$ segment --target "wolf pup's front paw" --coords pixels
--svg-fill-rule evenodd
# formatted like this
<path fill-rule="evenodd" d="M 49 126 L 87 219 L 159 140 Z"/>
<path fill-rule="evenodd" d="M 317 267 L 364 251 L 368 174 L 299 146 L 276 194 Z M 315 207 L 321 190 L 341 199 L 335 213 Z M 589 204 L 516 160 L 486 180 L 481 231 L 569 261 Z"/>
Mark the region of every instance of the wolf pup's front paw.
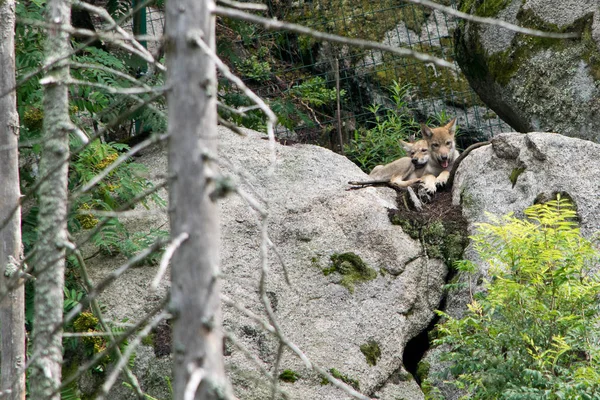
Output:
<path fill-rule="evenodd" d="M 445 186 L 449 178 L 450 173 L 447 171 L 442 171 L 438 177 L 437 177 L 435 182 L 437 187 L 440 187 Z"/>
<path fill-rule="evenodd" d="M 421 178 L 422 181 L 421 186 L 422 191 L 426 191 L 428 195 L 433 195 L 436 191 L 436 182 L 437 182 L 436 178 L 432 175 L 426 175 Z"/>

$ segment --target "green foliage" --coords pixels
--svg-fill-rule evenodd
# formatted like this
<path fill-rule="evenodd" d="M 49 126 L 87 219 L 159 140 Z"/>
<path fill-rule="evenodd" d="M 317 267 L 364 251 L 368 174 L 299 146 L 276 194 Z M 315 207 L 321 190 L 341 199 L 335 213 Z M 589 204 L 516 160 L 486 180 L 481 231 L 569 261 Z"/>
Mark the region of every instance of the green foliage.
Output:
<path fill-rule="evenodd" d="M 88 86 L 72 86 L 70 89 L 70 102 L 77 107 L 79 111 L 87 110 L 90 114 L 95 114 L 101 111 L 117 100 L 115 96 L 104 91 Z M 104 69 L 88 68 L 72 68 L 71 73 L 72 77 L 81 81 L 92 82 L 113 87 L 130 87 L 132 83 Z M 126 64 L 114 55 L 93 47 L 88 47 L 85 53 L 76 54 L 72 57 L 74 61 L 84 64 L 96 65 L 113 69 L 119 71 L 127 71 Z"/>
<path fill-rule="evenodd" d="M 129 259 L 154 243 L 160 238 L 164 238 L 165 239 L 169 237 L 169 231 L 158 229 L 151 229 L 147 232 L 136 232 L 132 234 L 127 234 L 123 241 L 117 247 L 119 251 Z M 152 252 L 144 261 L 147 265 L 158 265 L 162 255 L 162 251 Z"/>
<path fill-rule="evenodd" d="M 302 377 L 296 372 L 292 370 L 286 369 L 279 375 L 279 379 L 285 382 L 294 383 L 299 379 Z"/>
<path fill-rule="evenodd" d="M 395 107 L 391 109 L 382 110 L 380 105 L 374 104 L 367 109 L 374 115 L 373 128 L 365 130 L 358 130 L 354 132 L 354 137 L 345 148 L 345 153 L 347 157 L 368 173 L 377 165 L 386 164 L 399 158 L 405 156 L 405 152 L 398 140 L 408 140 L 411 133 L 418 129 L 418 125 L 414 119 L 406 114 L 402 114 L 399 110 L 406 109 L 407 105 L 404 100 L 410 88 L 409 86 L 402 86 L 395 81 L 390 89 Z"/>
<path fill-rule="evenodd" d="M 247 111 L 243 114 L 232 112 L 224 108 L 219 108 L 219 115 L 223 118 L 232 122 L 239 126 L 243 126 L 247 128 L 265 132 L 266 130 L 266 118 L 262 111 L 258 110 L 253 110 Z M 234 88 L 227 82 L 220 82 L 220 92 L 219 96 L 221 101 L 229 107 L 236 108 L 250 107 L 255 104 L 246 96 Z"/>
<path fill-rule="evenodd" d="M 125 162 L 110 172 L 106 178 L 99 182 L 91 192 L 75 200 L 69 223 L 70 231 L 95 228 L 99 221 L 93 214 L 84 214 L 88 210 L 97 210 L 112 211 L 119 208 L 141 193 L 151 188 L 152 184 L 143 177 L 146 167 L 132 162 Z M 159 237 L 167 237 L 168 233 L 161 230 L 152 230 L 148 233 L 138 232 L 130 234 L 117 218 L 106 221 L 92 237 L 92 242 L 106 254 L 121 254 L 131 257 L 150 245 Z M 130 149 L 127 145 L 115 143 L 102 143 L 98 139 L 89 144 L 87 148 L 78 154 L 71 163 L 70 179 L 70 188 L 74 190 L 88 183 L 118 158 L 121 152 Z M 155 252 L 145 260 L 151 264 L 156 264 L 161 254 Z M 165 202 L 155 194 L 148 198 L 159 205 L 164 206 Z M 147 206 L 145 199 L 141 204 Z"/>
<path fill-rule="evenodd" d="M 438 329 L 442 336 L 433 343 L 451 346 L 446 359 L 453 361 L 452 372 L 456 378 L 455 385 L 468 393 L 470 399 L 591 399 L 600 397 L 599 350 L 598 324 L 599 320 L 598 296 L 600 283 L 590 272 L 590 268 L 598 264 L 599 254 L 590 241 L 582 237 L 575 223 L 576 213 L 571 205 L 560 198 L 547 203 L 535 205 L 525 210 L 526 220 L 519 220 L 511 215 L 494 219 L 491 224 L 480 224 L 478 234 L 472 238 L 475 248 L 483 260 L 489 263 L 492 280 L 486 284 L 487 293 L 476 297 L 468 307 L 468 311 L 462 319 L 455 319 L 442 313 L 446 320 Z"/>
<path fill-rule="evenodd" d="M 69 290 L 66 286 L 64 289 L 63 287 L 64 295 L 64 304 L 63 306 L 65 314 L 70 311 L 79 303 L 85 294 L 84 292 L 73 288 Z"/>
<path fill-rule="evenodd" d="M 244 78 L 253 80 L 257 82 L 264 82 L 269 80 L 271 76 L 271 68 L 269 62 L 259 60 L 258 56 L 254 55 L 250 57 L 242 60 L 237 63 L 236 66 L 237 69 Z"/>
<path fill-rule="evenodd" d="M 152 184 L 142 176 L 146 171 L 145 166 L 129 161 L 122 164 L 109 173 L 107 177 L 98 184 L 91 196 L 83 199 L 79 204 L 88 204 L 92 208 L 112 210 L 117 208 L 139 194 L 151 188 Z M 70 188 L 74 189 L 88 183 L 118 158 L 121 152 L 129 150 L 128 145 L 116 143 L 102 143 L 98 140 L 91 143 L 71 161 L 70 182 Z M 159 205 L 164 205 L 163 201 L 155 194 L 150 199 Z M 141 204 L 146 205 L 145 201 Z"/>
<path fill-rule="evenodd" d="M 337 92 L 335 88 L 327 89 L 326 82 L 323 77 L 318 76 L 309 79 L 295 86 L 290 89 L 290 94 L 299 98 L 310 105 L 317 107 L 335 103 L 337 99 Z M 340 91 L 340 98 L 343 99 L 346 93 L 342 88 Z"/>
<path fill-rule="evenodd" d="M 79 316 L 73 323 L 74 330 L 77 332 L 86 332 L 91 329 L 94 329 L 97 325 L 99 321 L 97 317 L 95 317 L 92 313 L 88 312 L 82 312 Z"/>

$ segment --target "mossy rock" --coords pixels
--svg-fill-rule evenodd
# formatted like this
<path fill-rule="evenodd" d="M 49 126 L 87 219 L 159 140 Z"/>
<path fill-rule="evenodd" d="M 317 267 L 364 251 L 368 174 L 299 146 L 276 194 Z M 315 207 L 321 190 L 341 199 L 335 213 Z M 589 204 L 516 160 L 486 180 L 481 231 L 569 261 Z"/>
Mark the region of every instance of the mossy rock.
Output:
<path fill-rule="evenodd" d="M 356 390 L 359 391 L 360 389 L 360 385 L 358 380 L 351 378 L 346 375 L 342 374 L 341 372 L 334 368 L 330 368 L 329 372 L 333 377 L 343 382 L 352 387 Z M 323 378 L 321 382 L 321 385 L 326 385 L 330 383 L 328 379 L 324 378 Z"/>
<path fill-rule="evenodd" d="M 292 370 L 286 369 L 279 376 L 279 380 L 290 383 L 294 383 L 299 379 L 302 377 L 296 372 Z"/>
<path fill-rule="evenodd" d="M 356 283 L 369 281 L 374 279 L 378 276 L 377 271 L 367 265 L 359 256 L 352 252 L 347 252 L 349 253 L 334 254 L 330 257 L 332 264 L 331 266 L 322 270 L 324 275 L 327 276 L 335 272 L 341 274 L 343 279 L 338 283 L 347 288 L 352 294 Z"/>
<path fill-rule="evenodd" d="M 571 33 L 579 36 L 574 38 L 558 39 L 520 34 L 497 27 L 460 21 L 455 32 L 455 50 L 456 60 L 467 78 L 471 86 L 484 102 L 517 131 L 522 132 L 544 131 L 555 132 L 596 142 L 600 140 L 600 134 L 596 128 L 600 123 L 600 40 L 593 32 L 593 20 L 599 18 L 599 8 L 591 2 L 564 9 L 562 0 L 548 0 L 544 2 L 523 2 L 519 0 L 464 0 L 459 3 L 459 10 L 479 16 L 500 18 L 524 27 L 555 33 Z"/>
<path fill-rule="evenodd" d="M 373 340 L 369 340 L 368 342 L 360 346 L 360 350 L 365 356 L 367 363 L 371 366 L 376 366 L 377 362 L 381 356 L 381 351 L 378 343 Z"/>

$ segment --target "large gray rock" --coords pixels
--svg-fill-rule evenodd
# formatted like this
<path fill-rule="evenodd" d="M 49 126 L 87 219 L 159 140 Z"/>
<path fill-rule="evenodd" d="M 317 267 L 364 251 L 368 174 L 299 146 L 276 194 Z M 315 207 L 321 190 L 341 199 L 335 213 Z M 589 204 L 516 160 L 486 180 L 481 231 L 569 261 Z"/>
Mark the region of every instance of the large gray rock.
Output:
<path fill-rule="evenodd" d="M 456 174 L 453 189 L 453 204 L 461 204 L 463 213 L 468 222 L 469 234 L 477 233 L 477 223 L 490 221 L 490 215 L 502 216 L 512 212 L 518 217 L 524 217 L 523 211 L 536 202 L 550 200 L 557 193 L 570 197 L 577 207 L 582 235 L 591 237 L 600 230 L 600 179 L 596 176 L 600 168 L 600 145 L 584 140 L 548 133 L 507 133 L 495 137 L 491 144 L 475 150 L 461 162 Z M 438 358 L 446 349 L 442 347 L 429 351 L 424 360 L 431 366 L 430 375 L 447 400 L 453 400 L 461 397 L 461 393 L 451 386 L 435 379 L 434 374 L 443 372 L 446 367 Z M 457 318 L 463 316 L 469 296 L 467 284 L 463 290 L 449 292 L 446 301 L 446 312 Z M 464 257 L 478 264 L 480 270 L 472 277 L 459 274 L 455 280 L 465 283 L 470 279 L 476 292 L 483 290 L 480 277 L 487 275 L 487 265 L 481 261 L 474 250 L 468 246 Z"/>
<path fill-rule="evenodd" d="M 462 0 L 459 6 L 462 11 L 481 16 L 494 17 L 519 25 L 548 31 L 567 32 L 576 32 L 582 35 L 580 39 L 554 40 L 521 35 L 497 26 L 460 22 L 455 33 L 456 59 L 471 85 L 483 101 L 518 132 L 544 131 L 557 132 L 570 136 L 599 141 L 600 134 L 597 128 L 600 124 L 600 17 L 597 0 L 514 0 L 501 2 Z"/>
<path fill-rule="evenodd" d="M 589 141 L 571 138 L 558 134 L 536 132 L 527 134 L 511 133 L 502 134 L 492 139 L 492 144 L 475 150 L 463 160 L 456 173 L 453 190 L 453 203 L 462 205 L 464 215 L 467 219 L 471 228 L 478 222 L 488 222 L 488 213 L 501 216 L 513 211 L 518 216 L 522 216 L 524 209 L 534 204 L 536 200 L 550 199 L 554 193 L 566 193 L 573 199 L 579 213 L 582 233 L 587 237 L 600 229 L 600 180 L 597 175 L 600 170 L 600 145 Z"/>
<path fill-rule="evenodd" d="M 276 144 L 274 149 L 275 165 L 271 164 L 272 155 L 268 141 L 250 130 L 246 137 L 240 137 L 223 128 L 218 129 L 223 174 L 232 177 L 248 196 L 252 196 L 268 213 L 268 236 L 273 244 L 266 263 L 269 273 L 266 282 L 267 294 L 282 330 L 315 364 L 327 370 L 334 368 L 344 375 L 359 382 L 362 393 L 383 398 L 424 398 L 419 388 L 401 368 L 403 351 L 408 341 L 428 326 L 440 301 L 447 269 L 443 262 L 423 256 L 421 246 L 388 220 L 387 209 L 395 206 L 393 190 L 372 188 L 347 192 L 348 180 L 363 180 L 368 177 L 346 158 L 323 148 L 307 145 L 287 147 Z M 259 298 L 259 284 L 261 276 L 261 226 L 259 214 L 240 196 L 230 195 L 221 201 L 221 208 L 223 292 L 234 301 L 266 320 L 267 316 Z M 264 399 L 270 396 L 267 379 L 261 373 L 259 367 L 272 371 L 277 356 L 277 340 L 255 322 L 231 307 L 224 307 L 224 325 L 255 358 L 258 365 L 249 360 L 239 348 L 228 342 L 226 346 L 227 369 L 239 399 Z M 144 266 L 130 271 L 104 294 L 101 300 L 110 318 L 118 321 L 125 317 L 133 321 L 138 319 L 164 296 L 169 286 L 167 275 L 156 293 L 149 292 L 148 287 L 156 272 L 156 267 Z M 331 385 L 322 385 L 322 379 L 290 351 L 285 350 L 279 371 L 289 368 L 302 377 L 294 383 L 281 383 L 291 399 L 344 399 L 349 397 Z M 331 255 L 353 252 L 375 271 L 374 279 L 347 287 L 341 285 L 342 275 L 336 272 L 325 276 L 323 269 L 331 266 Z M 166 157 L 162 149 L 157 148 L 137 160 L 151 167 L 151 177 L 165 175 Z M 95 283 L 108 274 L 120 260 L 94 258 L 90 269 Z M 166 216 L 163 211 L 127 222 L 139 230 L 165 224 Z M 360 346 L 377 342 L 381 355 L 376 364 L 370 366 Z M 148 372 L 141 367 L 136 370 L 140 375 L 161 376 L 156 371 Z M 167 395 L 152 386 L 151 394 L 161 398 Z M 290 285 L 285 282 L 282 261 L 289 275 Z M 140 365 L 153 365 L 145 361 Z"/>
<path fill-rule="evenodd" d="M 592 142 L 556 134 L 539 132 L 526 134 L 508 133 L 495 137 L 490 145 L 475 150 L 463 160 L 456 173 L 453 189 L 453 204 L 461 204 L 463 214 L 468 222 L 468 230 L 471 235 L 476 233 L 476 224 L 482 222 L 490 222 L 490 215 L 501 216 L 511 213 L 518 217 L 524 217 L 523 210 L 537 202 L 543 202 L 554 198 L 557 193 L 570 197 L 575 205 L 580 219 L 580 228 L 583 235 L 589 238 L 600 230 L 600 181 L 597 177 L 597 173 L 600 169 L 600 161 L 598 157 L 600 146 Z M 447 296 L 447 310 L 451 315 L 460 316 L 469 297 L 466 292 L 458 292 Z M 487 265 L 481 262 L 470 246 L 465 251 L 465 258 L 478 263 L 481 275 L 487 272 Z"/>

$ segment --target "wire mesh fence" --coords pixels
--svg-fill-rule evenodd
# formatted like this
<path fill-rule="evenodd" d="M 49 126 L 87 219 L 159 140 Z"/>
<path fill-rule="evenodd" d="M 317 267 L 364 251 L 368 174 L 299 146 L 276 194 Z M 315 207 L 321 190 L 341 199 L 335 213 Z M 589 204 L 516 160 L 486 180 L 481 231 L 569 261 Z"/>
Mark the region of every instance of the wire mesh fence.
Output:
<path fill-rule="evenodd" d="M 464 147 L 474 141 L 486 139 L 498 133 L 512 130 L 478 98 L 461 73 L 393 54 L 319 42 L 309 37 L 283 32 L 269 32 L 259 27 L 237 21 L 217 19 L 218 51 L 254 91 L 269 101 L 281 120 L 277 134 L 282 138 L 305 142 L 317 142 L 336 149 L 338 130 L 342 132 L 346 142 L 356 129 L 373 119 L 372 105 L 380 106 L 380 110 L 394 106 L 389 89 L 396 82 L 407 87 L 405 99 L 406 107 L 397 111 L 409 113 L 419 122 L 436 121 L 457 115 L 460 129 L 459 146 Z M 304 25 L 317 30 L 355 38 L 367 39 L 413 50 L 450 60 L 454 60 L 453 33 L 458 22 L 455 17 L 401 0 L 302 0 L 295 2 L 288 0 L 267 0 L 270 16 Z M 149 12 L 148 31 L 162 32 L 163 18 Z M 225 88 L 225 101 L 232 105 L 244 105 L 233 89 Z M 249 127 L 260 128 L 260 123 L 247 119 L 239 122 Z M 445 0 L 440 3 L 456 8 L 457 0 Z M 339 112 L 336 100 L 337 91 L 340 95 Z"/>
<path fill-rule="evenodd" d="M 372 50 L 333 49 L 322 46 L 316 51 L 308 51 L 303 67 L 321 74 L 326 80 L 326 85 L 334 87 L 335 73 L 331 67 L 330 58 L 338 58 L 340 86 L 348 93 L 342 100 L 343 118 L 358 123 L 371 117 L 368 108 L 372 103 L 390 107 L 389 88 L 394 80 L 409 86 L 407 105 L 420 123 L 439 115 L 457 116 L 463 135 L 473 140 L 480 140 L 511 129 L 495 113 L 485 106 L 471 88 L 462 74 L 412 59 Z M 286 15 L 280 15 L 316 29 L 347 36 L 368 39 L 433 55 L 453 61 L 453 33 L 458 21 L 442 12 L 399 0 L 360 1 L 336 0 L 316 0 L 299 4 Z M 322 125 L 337 124 L 334 117 L 319 120 Z M 456 1 L 449 0 L 444 4 L 456 8 Z"/>

